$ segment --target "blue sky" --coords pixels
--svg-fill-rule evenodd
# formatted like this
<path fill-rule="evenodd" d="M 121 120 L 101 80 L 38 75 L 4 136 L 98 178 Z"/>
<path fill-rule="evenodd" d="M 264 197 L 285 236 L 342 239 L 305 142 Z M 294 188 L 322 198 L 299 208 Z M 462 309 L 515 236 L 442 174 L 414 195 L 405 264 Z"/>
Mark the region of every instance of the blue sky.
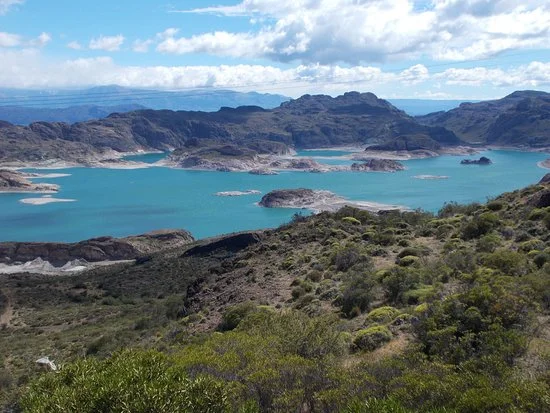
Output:
<path fill-rule="evenodd" d="M 550 90 L 550 3 L 546 0 L 532 0 L 523 3 L 516 0 L 169 0 L 96 0 L 92 2 L 70 0 L 0 0 L 0 87 L 29 88 L 73 88 L 112 84 L 132 87 L 178 89 L 212 87 L 280 93 L 295 97 L 305 93 L 338 94 L 348 90 L 371 91 L 385 98 L 438 98 L 479 99 L 499 97 L 518 89 Z"/>

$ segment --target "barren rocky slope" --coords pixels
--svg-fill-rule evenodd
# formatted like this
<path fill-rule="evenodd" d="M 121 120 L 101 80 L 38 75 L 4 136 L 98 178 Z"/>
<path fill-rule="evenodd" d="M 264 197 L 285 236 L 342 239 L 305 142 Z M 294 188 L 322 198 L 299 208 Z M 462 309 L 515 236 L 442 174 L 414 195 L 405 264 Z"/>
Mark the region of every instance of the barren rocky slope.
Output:
<path fill-rule="evenodd" d="M 443 127 L 454 132 L 462 140 L 470 143 L 517 147 L 540 148 L 550 147 L 550 93 L 535 91 L 518 91 L 498 100 L 486 101 L 475 103 L 463 103 L 458 108 L 445 112 L 439 112 L 415 118 L 420 122 L 426 125 Z"/>
<path fill-rule="evenodd" d="M 195 112 L 159 110 L 146 110 L 112 115 L 104 119 L 72 124 L 37 122 L 25 127 L 15 126 L 5 122 L 0 123 L 0 162 L 15 161 L 42 161 L 56 158 L 81 163 L 89 162 L 89 158 L 113 156 L 113 152 L 129 152 L 141 150 L 164 150 L 183 147 L 190 139 L 207 139 L 223 142 L 241 143 L 259 140 L 277 141 L 297 148 L 309 148 L 348 145 L 385 144 L 397 140 L 407 140 L 407 150 L 422 149 L 436 150 L 443 145 L 456 145 L 461 142 L 452 132 L 440 127 L 424 126 L 390 104 L 370 93 L 351 92 L 335 98 L 322 95 L 314 96 L 306 95 L 298 99 L 284 103 L 276 109 L 268 110 L 253 106 L 245 106 L 234 109 L 223 108 L 217 112 Z"/>

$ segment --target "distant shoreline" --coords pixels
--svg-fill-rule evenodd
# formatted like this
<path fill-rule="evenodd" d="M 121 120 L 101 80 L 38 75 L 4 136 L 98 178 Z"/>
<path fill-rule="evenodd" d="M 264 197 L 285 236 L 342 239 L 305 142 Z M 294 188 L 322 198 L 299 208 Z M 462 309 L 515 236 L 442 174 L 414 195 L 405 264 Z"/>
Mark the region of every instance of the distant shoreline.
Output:
<path fill-rule="evenodd" d="M 498 150 L 509 151 L 543 153 L 550 153 L 550 148 L 503 147 L 490 145 L 482 146 L 468 146 L 444 147 L 436 151 L 427 150 L 407 151 L 386 151 L 368 150 L 368 146 L 363 145 L 341 146 L 297 149 L 304 152 L 327 151 L 341 151 L 350 152 L 350 154 L 331 157 L 311 156 L 311 158 L 322 159 L 337 159 L 349 161 L 361 161 L 366 158 L 383 159 L 402 161 L 418 159 L 423 159 L 448 155 L 459 156 L 474 155 L 484 151 Z M 163 160 L 153 163 L 125 160 L 125 157 L 164 153 L 160 151 L 134 151 L 132 152 L 123 152 L 111 153 L 103 158 L 92 158 L 82 163 L 57 159 L 35 162 L 16 161 L 0 164 L 0 168 L 12 170 L 37 169 L 46 170 L 59 170 L 75 168 L 91 168 L 127 170 L 160 167 L 175 169 L 203 171 L 216 171 L 216 168 L 196 166 L 192 167 L 180 167 L 169 164 Z M 350 170 L 347 165 L 321 164 L 322 169 L 314 172 L 333 172 Z M 304 156 L 296 157 L 296 149 L 293 149 L 292 155 L 272 155 L 274 160 L 307 159 L 310 157 Z M 300 172 L 308 170 L 292 168 L 278 168 L 274 167 L 273 170 L 278 171 Z M 538 162 L 538 166 L 545 169 L 550 169 L 550 160 Z M 64 176 L 67 174 L 60 174 L 53 176 L 35 176 L 30 178 L 55 178 Z M 255 168 L 245 168 L 241 170 L 230 170 L 230 172 L 249 172 Z"/>

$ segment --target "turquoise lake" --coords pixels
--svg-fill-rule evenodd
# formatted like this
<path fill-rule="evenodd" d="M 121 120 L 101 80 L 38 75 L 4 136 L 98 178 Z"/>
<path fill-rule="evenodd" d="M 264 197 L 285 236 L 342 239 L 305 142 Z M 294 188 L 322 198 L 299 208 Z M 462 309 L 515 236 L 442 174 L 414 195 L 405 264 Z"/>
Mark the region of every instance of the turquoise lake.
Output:
<path fill-rule="evenodd" d="M 42 196 L 38 194 L 0 194 L 0 241 L 76 241 L 103 235 L 124 236 L 164 228 L 185 228 L 198 238 L 241 230 L 274 227 L 289 221 L 297 210 L 285 209 L 265 209 L 256 205 L 262 194 L 237 197 L 216 197 L 215 192 L 230 191 L 259 190 L 264 194 L 273 189 L 302 187 L 328 190 L 352 200 L 362 200 L 401 205 L 435 212 L 446 202 L 455 201 L 460 203 L 485 202 L 487 198 L 537 182 L 547 171 L 538 167 L 536 163 L 548 158 L 548 154 L 507 151 L 488 151 L 481 154 L 494 160 L 491 166 L 461 165 L 459 160 L 475 156 L 444 156 L 428 159 L 404 161 L 407 170 L 394 173 L 335 172 L 329 173 L 286 172 L 273 176 L 259 176 L 241 173 L 189 171 L 155 167 L 144 169 L 127 170 L 76 168 L 33 172 L 56 173 L 68 173 L 68 177 L 34 180 L 62 185 L 55 198 L 77 199 L 77 202 L 40 205 L 21 204 L 18 200 Z M 299 155 L 315 157 L 320 162 L 335 164 L 348 162 L 337 158 L 345 153 L 331 151 L 299 152 Z M 446 175 L 449 179 L 437 180 L 414 179 L 415 175 Z M 133 158 L 153 163 L 161 157 L 162 153 Z"/>

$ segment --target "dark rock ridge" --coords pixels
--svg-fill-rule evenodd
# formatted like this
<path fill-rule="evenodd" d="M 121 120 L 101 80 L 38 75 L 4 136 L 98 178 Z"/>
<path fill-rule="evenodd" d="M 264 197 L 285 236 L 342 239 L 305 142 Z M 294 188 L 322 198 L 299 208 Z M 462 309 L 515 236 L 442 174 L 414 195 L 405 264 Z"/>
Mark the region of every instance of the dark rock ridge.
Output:
<path fill-rule="evenodd" d="M 261 241 L 262 235 L 262 231 L 255 231 L 251 232 L 245 232 L 233 234 L 214 239 L 215 240 L 207 240 L 191 248 L 184 253 L 183 257 L 208 255 L 215 252 L 217 253 L 222 251 L 234 253 L 246 248 Z"/>
<path fill-rule="evenodd" d="M 0 242 L 0 262 L 6 263 L 27 262 L 40 258 L 56 266 L 61 266 L 71 261 L 79 259 L 91 262 L 127 260 L 135 259 L 145 255 L 185 245 L 194 241 L 192 235 L 184 230 L 162 230 L 140 235 L 123 238 L 101 237 L 74 243 L 11 242 Z"/>
<path fill-rule="evenodd" d="M 486 101 L 475 103 L 463 103 L 458 108 L 445 112 L 438 112 L 415 118 L 421 123 L 428 126 L 443 127 L 453 132 L 463 141 L 474 144 L 484 144 L 500 146 L 541 148 L 550 146 L 550 93 L 535 91 L 518 91 L 498 100 Z"/>
<path fill-rule="evenodd" d="M 461 164 L 466 165 L 488 165 L 492 164 L 492 162 L 489 158 L 482 156 L 477 160 L 465 159 L 460 162 Z"/>
<path fill-rule="evenodd" d="M 386 159 L 378 159 L 375 158 L 366 160 L 364 163 L 353 163 L 351 166 L 351 170 L 355 171 L 378 172 L 391 172 L 400 171 L 405 169 L 404 165 L 398 161 Z"/>
<path fill-rule="evenodd" d="M 6 122 L 0 122 L 0 162 L 17 161 L 42 161 L 61 158 L 65 160 L 84 163 L 91 157 L 105 157 L 115 152 L 134 152 L 140 150 L 165 150 L 184 147 L 190 143 L 208 140 L 239 145 L 246 141 L 249 146 L 256 142 L 275 141 L 295 148 L 315 148 L 342 145 L 375 144 L 407 150 L 420 149 L 434 149 L 449 145 L 457 145 L 462 143 L 454 134 L 442 128 L 422 125 L 386 101 L 378 98 L 371 93 L 350 92 L 335 98 L 323 95 L 315 96 L 306 95 L 298 99 L 283 103 L 280 107 L 268 111 L 251 105 L 234 109 L 223 108 L 216 112 L 204 112 L 157 110 L 144 110 L 126 113 L 115 113 L 104 119 L 72 124 L 40 122 L 33 123 L 26 127 L 12 125 Z"/>
<path fill-rule="evenodd" d="M 263 196 L 258 205 L 268 208 L 288 207 L 298 203 L 301 205 L 314 203 L 317 198 L 316 191 L 304 188 L 300 188 L 296 189 L 286 189 L 274 190 Z"/>
<path fill-rule="evenodd" d="M 546 173 L 543 178 L 542 177 L 540 181 L 539 180 L 539 184 L 550 184 L 550 173 Z"/>
<path fill-rule="evenodd" d="M 258 140 L 251 142 L 244 141 L 239 144 L 229 143 L 221 143 L 209 140 L 198 141 L 188 144 L 183 148 L 177 149 L 170 154 L 163 162 L 164 164 L 183 168 L 196 169 L 225 170 L 251 170 L 260 167 L 260 155 L 286 155 L 291 153 L 290 148 L 283 143 L 270 141 Z"/>
<path fill-rule="evenodd" d="M 544 190 L 546 191 L 539 192 L 532 197 L 529 201 L 529 204 L 537 208 L 543 208 L 550 207 L 550 191 L 548 190 Z"/>
<path fill-rule="evenodd" d="M 28 179 L 28 175 L 16 171 L 0 169 L 0 192 L 35 192 L 48 193 L 57 192 L 59 188 L 58 185 L 52 184 L 33 183 Z"/>

